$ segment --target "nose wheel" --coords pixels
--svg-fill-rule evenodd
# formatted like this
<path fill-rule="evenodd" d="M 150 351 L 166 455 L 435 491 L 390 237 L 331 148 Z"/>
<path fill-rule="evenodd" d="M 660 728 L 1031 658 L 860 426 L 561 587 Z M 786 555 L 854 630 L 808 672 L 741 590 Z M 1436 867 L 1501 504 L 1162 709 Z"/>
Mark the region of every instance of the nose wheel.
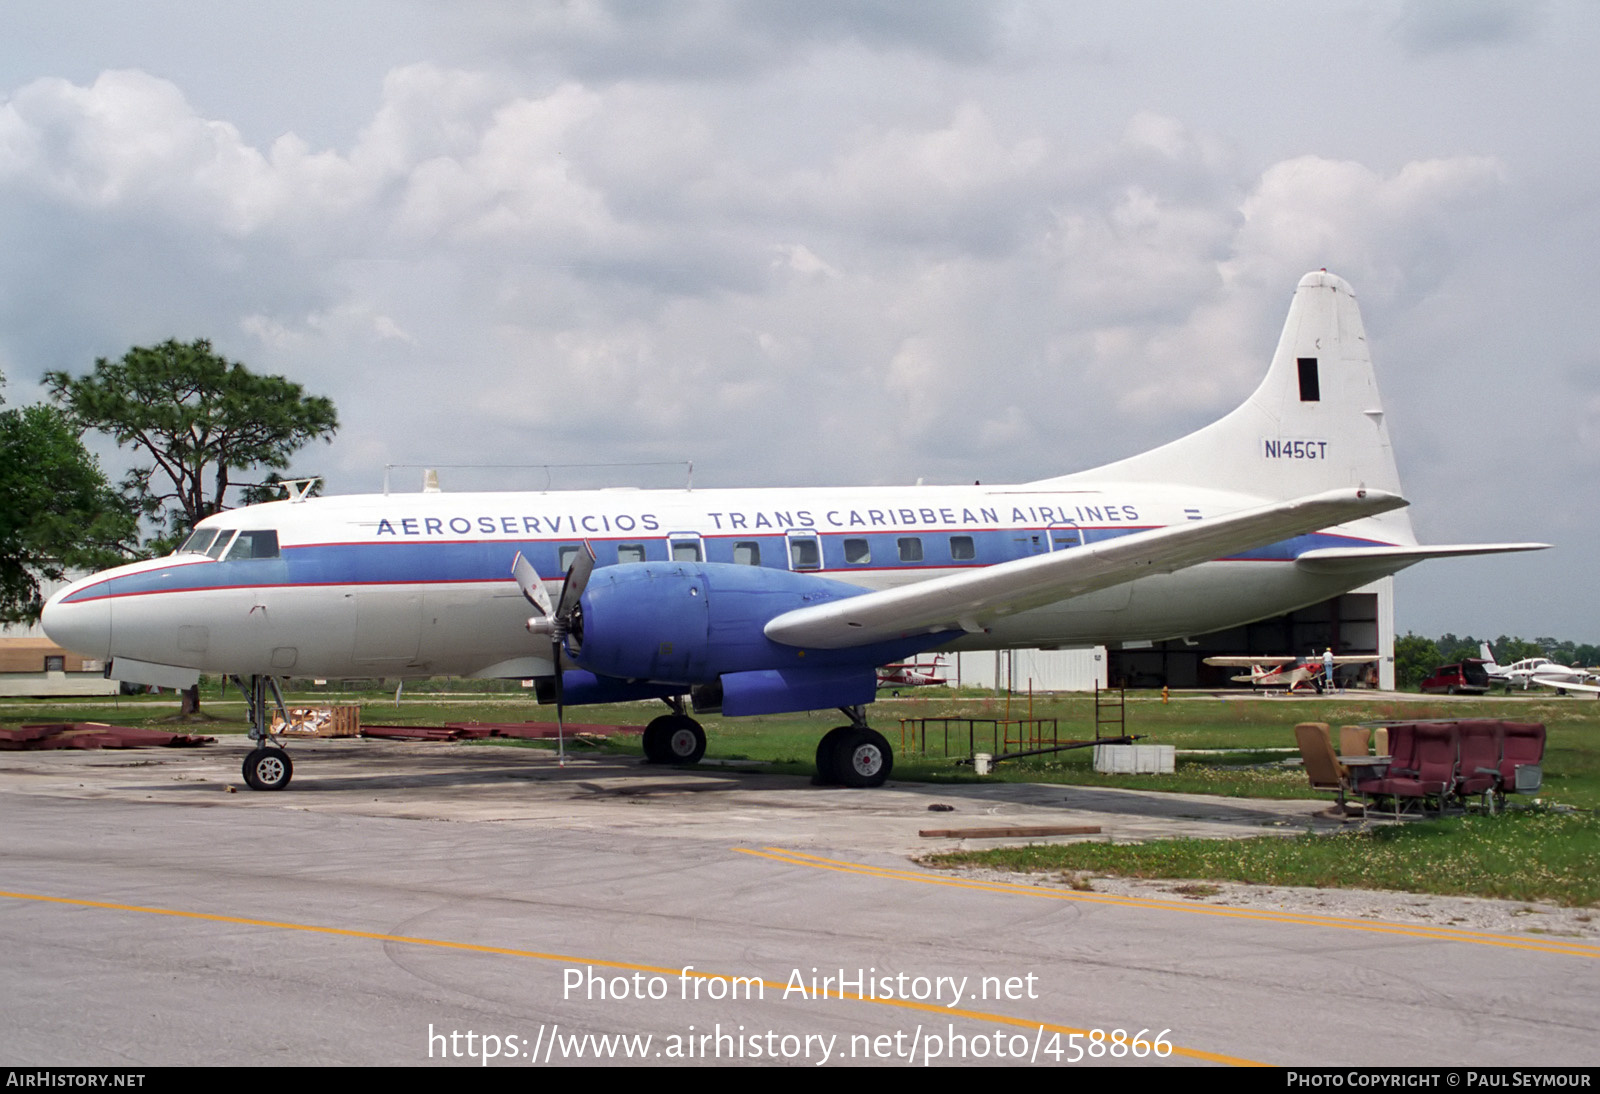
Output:
<path fill-rule="evenodd" d="M 276 747 L 261 747 L 253 750 L 246 756 L 243 765 L 243 778 L 252 789 L 260 791 L 283 790 L 292 779 L 292 764 L 286 751 Z"/>

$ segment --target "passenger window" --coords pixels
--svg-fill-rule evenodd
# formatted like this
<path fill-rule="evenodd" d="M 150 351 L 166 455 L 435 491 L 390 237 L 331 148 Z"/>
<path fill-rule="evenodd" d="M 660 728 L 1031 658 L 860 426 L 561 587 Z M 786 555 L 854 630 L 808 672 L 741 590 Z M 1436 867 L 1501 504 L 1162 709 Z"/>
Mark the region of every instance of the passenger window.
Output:
<path fill-rule="evenodd" d="M 871 560 L 870 543 L 865 539 L 851 538 L 843 541 L 844 559 L 847 564 L 860 565 L 869 564 Z"/>
<path fill-rule="evenodd" d="M 645 561 L 645 550 L 643 544 L 619 544 L 617 550 L 619 564 L 637 563 Z"/>
<path fill-rule="evenodd" d="M 819 546 L 817 540 L 810 538 L 796 538 L 790 540 L 790 548 L 792 568 L 796 570 L 819 569 L 821 563 Z"/>
<path fill-rule="evenodd" d="M 558 548 L 558 566 L 562 573 L 566 573 L 571 568 L 580 548 L 576 545 L 568 545 Z"/>
<path fill-rule="evenodd" d="M 902 537 L 898 539 L 899 559 L 903 562 L 919 562 L 923 560 L 923 551 L 921 537 Z"/>
<path fill-rule="evenodd" d="M 693 540 L 672 541 L 672 559 L 676 562 L 701 562 L 700 544 Z"/>
<path fill-rule="evenodd" d="M 733 544 L 733 561 L 735 564 L 760 566 L 760 546 L 758 541 L 740 541 Z"/>
<path fill-rule="evenodd" d="M 192 532 L 174 553 L 205 553 L 218 534 L 215 529 L 197 529 Z"/>
<path fill-rule="evenodd" d="M 957 561 L 966 561 L 976 559 L 975 542 L 971 536 L 950 536 L 950 549 L 952 560 Z"/>
<path fill-rule="evenodd" d="M 222 558 L 227 548 L 231 543 L 236 533 L 232 531 L 225 530 L 220 532 L 217 538 L 210 546 L 205 553 L 214 560 Z"/>
<path fill-rule="evenodd" d="M 279 557 L 279 548 L 276 530 L 257 530 L 239 532 L 227 556 L 228 560 L 270 559 Z"/>

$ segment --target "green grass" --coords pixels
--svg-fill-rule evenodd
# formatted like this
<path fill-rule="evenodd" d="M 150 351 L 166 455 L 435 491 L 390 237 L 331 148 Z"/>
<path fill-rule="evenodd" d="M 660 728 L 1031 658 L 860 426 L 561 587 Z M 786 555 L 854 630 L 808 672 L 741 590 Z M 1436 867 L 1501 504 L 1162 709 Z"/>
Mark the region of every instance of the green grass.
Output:
<path fill-rule="evenodd" d="M 1227 840 L 1174 839 L 1124 846 L 1088 842 L 930 856 L 925 863 L 939 867 L 980 866 L 1028 872 L 1097 873 L 1146 878 L 1173 878 L 1234 881 L 1255 884 L 1370 889 L 1473 896 L 1585 906 L 1600 903 L 1600 822 L 1593 813 L 1516 810 L 1493 816 L 1464 816 L 1362 832 Z"/>

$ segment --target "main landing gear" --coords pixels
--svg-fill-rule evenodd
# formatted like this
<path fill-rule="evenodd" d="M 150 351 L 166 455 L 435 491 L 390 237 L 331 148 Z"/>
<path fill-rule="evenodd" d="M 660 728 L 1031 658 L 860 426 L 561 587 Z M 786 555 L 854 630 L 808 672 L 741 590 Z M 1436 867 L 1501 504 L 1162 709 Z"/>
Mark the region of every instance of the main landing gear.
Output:
<path fill-rule="evenodd" d="M 642 742 L 646 760 L 653 764 L 676 765 L 696 764 L 703 758 L 706 747 L 706 737 L 702 728 L 693 718 L 677 713 L 660 716 L 649 723 L 644 732 Z"/>
<path fill-rule="evenodd" d="M 855 788 L 872 788 L 883 786 L 893 770 L 893 750 L 886 738 L 880 733 L 866 725 L 862 707 L 839 708 L 853 723 L 830 730 L 819 742 L 816 752 L 817 780 L 824 785 L 839 785 Z"/>
<path fill-rule="evenodd" d="M 292 779 L 293 766 L 288 754 L 269 734 L 270 719 L 267 712 L 269 694 L 281 712 L 285 707 L 275 677 L 252 675 L 247 685 L 239 675 L 230 678 L 248 700 L 249 736 L 257 745 L 246 757 L 242 766 L 243 779 L 251 789 L 262 791 L 283 790 Z"/>
<path fill-rule="evenodd" d="M 656 718 L 648 724 L 643 734 L 642 745 L 647 763 L 666 765 L 686 765 L 698 763 L 706 751 L 706 736 L 700 724 L 685 713 L 681 700 L 667 699 L 667 703 L 673 712 Z"/>

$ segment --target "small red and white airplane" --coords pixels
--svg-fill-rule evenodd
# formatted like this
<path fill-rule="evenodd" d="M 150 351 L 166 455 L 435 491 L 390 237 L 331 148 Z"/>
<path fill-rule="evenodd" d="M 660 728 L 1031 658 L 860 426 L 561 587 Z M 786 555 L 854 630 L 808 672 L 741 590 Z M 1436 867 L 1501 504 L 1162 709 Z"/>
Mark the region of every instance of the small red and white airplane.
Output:
<path fill-rule="evenodd" d="M 920 658 L 881 667 L 878 671 L 878 687 L 932 686 L 945 684 L 948 680 L 943 674 L 943 655 L 935 654 L 925 662 Z"/>
<path fill-rule="evenodd" d="M 1327 674 L 1328 655 L 1313 655 L 1303 657 L 1287 656 L 1219 656 L 1206 658 L 1204 664 L 1222 667 L 1249 667 L 1249 674 L 1231 677 L 1236 682 L 1248 682 L 1257 687 L 1267 688 L 1280 687 L 1293 691 L 1305 684 L 1311 684 L 1319 694 L 1328 685 Z M 1377 660 L 1377 655 L 1335 655 L 1331 659 L 1335 667 L 1341 665 L 1370 663 Z"/>

